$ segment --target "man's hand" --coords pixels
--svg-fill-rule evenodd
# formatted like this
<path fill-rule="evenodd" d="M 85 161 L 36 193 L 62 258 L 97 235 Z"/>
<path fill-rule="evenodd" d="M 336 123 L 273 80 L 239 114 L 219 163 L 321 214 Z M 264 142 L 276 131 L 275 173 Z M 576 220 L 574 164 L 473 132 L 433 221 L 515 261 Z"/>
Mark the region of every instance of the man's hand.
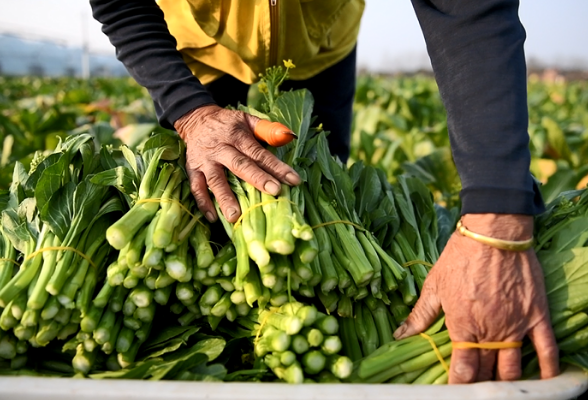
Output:
<path fill-rule="evenodd" d="M 407 320 L 394 334 L 398 340 L 424 331 L 435 319 L 442 308 L 446 316 L 446 322 L 452 342 L 506 342 L 521 341 L 528 334 L 536 349 L 543 379 L 558 375 L 558 349 L 551 326 L 542 270 L 533 249 L 522 252 L 505 251 L 490 247 L 463 236 L 456 232 L 450 239 L 440 258 L 426 279 L 421 296 Z M 492 379 L 503 380 L 515 380 L 521 377 L 521 348 L 496 350 L 454 349 L 452 354 L 449 383 L 468 383 Z M 524 240 L 532 237 L 533 221 L 531 216 L 496 214 L 468 214 L 463 217 L 463 224 L 471 231 L 495 238 L 510 240 Z"/>
<path fill-rule="evenodd" d="M 210 222 L 216 220 L 217 214 L 208 192 L 208 186 L 215 196 L 226 219 L 230 222 L 236 222 L 240 215 L 240 207 L 230 188 L 225 176 L 225 167 L 232 171 L 235 175 L 251 184 L 261 191 L 274 195 L 280 193 L 280 182 L 292 185 L 300 184 L 300 178 L 294 170 L 261 146 L 252 135 L 255 125 L 259 119 L 243 112 L 224 109 L 215 105 L 207 105 L 199 108 L 185 115 L 175 123 L 175 127 L 182 139 L 187 143 L 186 167 L 191 187 L 199 208 Z"/>

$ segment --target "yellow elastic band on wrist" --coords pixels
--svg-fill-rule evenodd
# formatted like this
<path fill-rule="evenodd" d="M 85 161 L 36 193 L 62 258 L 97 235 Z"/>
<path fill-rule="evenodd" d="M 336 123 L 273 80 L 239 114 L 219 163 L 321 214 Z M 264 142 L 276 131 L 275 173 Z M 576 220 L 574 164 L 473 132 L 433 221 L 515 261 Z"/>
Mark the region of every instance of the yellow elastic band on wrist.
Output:
<path fill-rule="evenodd" d="M 525 251 L 532 247 L 534 240 L 532 236 L 530 239 L 521 241 L 511 241 L 493 238 L 483 235 L 469 231 L 463 224 L 461 220 L 457 223 L 457 231 L 462 235 L 489 246 L 503 250 L 514 251 Z"/>

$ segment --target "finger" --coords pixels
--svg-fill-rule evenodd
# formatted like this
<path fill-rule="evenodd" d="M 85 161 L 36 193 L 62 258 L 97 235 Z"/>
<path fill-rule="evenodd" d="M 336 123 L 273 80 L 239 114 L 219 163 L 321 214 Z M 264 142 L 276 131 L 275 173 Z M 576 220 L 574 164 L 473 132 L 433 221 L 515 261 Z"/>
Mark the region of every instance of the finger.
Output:
<path fill-rule="evenodd" d="M 512 348 L 510 349 L 502 349 L 498 351 L 497 362 L 496 379 L 503 381 L 511 381 L 519 379 L 522 375 L 521 362 L 521 348 Z"/>
<path fill-rule="evenodd" d="M 479 352 L 479 367 L 477 376 L 476 381 L 487 381 L 492 379 L 494 374 L 494 368 L 496 360 L 497 354 L 496 350 L 481 349 Z"/>
<path fill-rule="evenodd" d="M 559 374 L 559 350 L 556 343 L 553 331 L 549 323 L 547 318 L 545 318 L 531 330 L 528 334 L 532 341 L 536 350 L 541 371 L 541 378 L 546 379 L 554 377 Z"/>
<path fill-rule="evenodd" d="M 224 170 L 220 164 L 209 168 L 205 173 L 207 183 L 219 204 L 220 207 L 223 214 L 228 221 L 232 223 L 236 222 L 241 214 L 239 205 L 229 185 L 225 176 Z"/>
<path fill-rule="evenodd" d="M 419 333 L 427 329 L 436 319 L 441 309 L 441 303 L 437 295 L 435 287 L 435 275 L 431 272 L 425 281 L 422 289 L 421 296 L 415 305 L 412 311 L 406 320 L 394 333 L 395 340 L 399 340 Z"/>
<path fill-rule="evenodd" d="M 259 190 L 272 195 L 278 195 L 281 189 L 280 182 L 263 170 L 249 157 L 232 147 L 227 147 L 223 150 L 221 158 L 218 161 L 224 165 L 237 176 L 255 187 Z"/>
<path fill-rule="evenodd" d="M 236 144 L 236 148 L 256 162 L 261 168 L 283 182 L 292 185 L 297 185 L 302 181 L 296 171 L 285 163 L 281 161 L 273 154 L 261 146 L 256 140 L 248 136 Z"/>
<path fill-rule="evenodd" d="M 480 362 L 478 349 L 454 349 L 452 353 L 449 377 L 449 384 L 458 384 L 475 382 L 478 375 Z M 474 341 L 472 340 L 463 340 L 466 341 Z"/>
<path fill-rule="evenodd" d="M 205 216 L 209 222 L 214 222 L 217 218 L 217 214 L 209 194 L 205 176 L 201 171 L 188 169 L 187 170 L 191 191 L 195 198 L 199 209 Z"/>

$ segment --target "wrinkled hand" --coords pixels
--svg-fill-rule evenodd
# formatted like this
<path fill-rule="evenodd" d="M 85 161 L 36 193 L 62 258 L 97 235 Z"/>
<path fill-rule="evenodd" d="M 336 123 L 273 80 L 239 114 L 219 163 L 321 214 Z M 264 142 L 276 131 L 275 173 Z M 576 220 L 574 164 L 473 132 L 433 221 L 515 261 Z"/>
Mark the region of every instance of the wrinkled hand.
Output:
<path fill-rule="evenodd" d="M 533 249 L 522 252 L 503 251 L 480 243 L 456 232 L 449 240 L 445 249 L 425 281 L 421 296 L 407 320 L 394 334 L 397 340 L 426 330 L 435 319 L 442 308 L 446 316 L 446 322 L 452 342 L 506 342 L 521 341 L 528 334 L 536 349 L 543 379 L 558 375 L 558 350 L 551 326 L 542 271 Z M 496 350 L 454 349 L 451 360 L 449 383 L 468 383 L 492 379 L 503 380 L 515 380 L 521 377 L 521 348 Z M 498 214 L 468 214 L 463 217 L 463 224 L 471 231 L 495 238 L 510 240 L 525 240 L 532 236 L 533 219 L 529 216 Z"/>
<path fill-rule="evenodd" d="M 215 105 L 207 105 L 186 114 L 175 123 L 175 128 L 187 145 L 186 166 L 192 192 L 196 199 L 198 207 L 211 223 L 218 217 L 208 191 L 208 186 L 219 203 L 222 212 L 229 222 L 236 222 L 241 213 L 239 205 L 228 184 L 225 174 L 225 167 L 239 177 L 265 193 L 276 195 L 280 193 L 280 182 L 292 185 L 300 184 L 300 178 L 294 170 L 260 145 L 252 135 L 258 118 L 240 111 L 227 110 Z"/>

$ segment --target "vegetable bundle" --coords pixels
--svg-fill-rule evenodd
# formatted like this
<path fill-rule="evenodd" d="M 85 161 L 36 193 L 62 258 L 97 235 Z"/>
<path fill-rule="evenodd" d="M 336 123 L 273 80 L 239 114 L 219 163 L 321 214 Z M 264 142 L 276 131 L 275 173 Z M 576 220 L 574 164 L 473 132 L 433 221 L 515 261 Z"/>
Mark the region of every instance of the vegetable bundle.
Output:
<path fill-rule="evenodd" d="M 535 247 L 544 272 L 547 295 L 552 325 L 561 355 L 562 361 L 587 369 L 588 331 L 588 296 L 584 293 L 588 282 L 588 234 L 586 230 L 588 223 L 588 189 L 563 193 L 548 206 L 548 211 L 537 218 L 535 235 L 537 242 Z M 428 339 L 416 336 L 382 346 L 360 362 L 354 381 L 377 383 L 381 382 L 435 384 L 447 383 L 448 377 L 445 367 L 449 367 L 452 347 L 447 330 L 443 329 L 443 317 L 426 332 L 434 343 L 439 353 L 437 353 Z M 538 372 L 538 360 L 532 344 L 525 342 L 522 351 L 524 368 L 522 377 L 531 377 Z M 445 365 L 441 362 L 439 357 L 443 357 Z"/>
<path fill-rule="evenodd" d="M 288 71 L 272 67 L 263 79 L 265 100 L 261 112 L 244 106 L 242 110 L 289 127 L 297 139 L 284 146 L 268 149 L 299 172 L 303 183 L 295 187 L 283 186 L 279 196 L 269 196 L 228 172 L 227 179 L 242 208 L 242 217 L 233 225 L 220 215 L 220 223 L 209 225 L 196 209 L 184 169 L 185 147 L 176 134 L 155 133 L 135 151 L 125 147 L 99 146 L 90 135 L 72 135 L 48 155 L 36 155 L 28 172 L 17 162 L 10 190 L 0 196 L 1 219 L 0 243 L 0 373 L 33 373 L 70 376 L 76 374 L 97 378 L 285 381 L 290 383 L 357 381 L 363 382 L 444 383 L 448 377 L 430 343 L 419 336 L 396 342 L 391 334 L 406 319 L 419 294 L 429 269 L 437 260 L 456 223 L 458 213 L 435 205 L 431 192 L 419 178 L 400 175 L 392 185 L 382 170 L 357 162 L 348 168 L 329 154 L 325 131 L 312 127 L 312 96 L 305 90 L 282 93 L 278 90 Z M 564 193 L 537 222 L 538 251 L 545 268 L 555 329 L 567 362 L 588 367 L 585 303 L 582 289 L 583 250 L 586 242 L 586 192 Z M 441 318 L 428 332 L 447 364 L 450 360 L 451 344 Z M 536 364 L 531 347 L 525 347 L 528 374 Z"/>

